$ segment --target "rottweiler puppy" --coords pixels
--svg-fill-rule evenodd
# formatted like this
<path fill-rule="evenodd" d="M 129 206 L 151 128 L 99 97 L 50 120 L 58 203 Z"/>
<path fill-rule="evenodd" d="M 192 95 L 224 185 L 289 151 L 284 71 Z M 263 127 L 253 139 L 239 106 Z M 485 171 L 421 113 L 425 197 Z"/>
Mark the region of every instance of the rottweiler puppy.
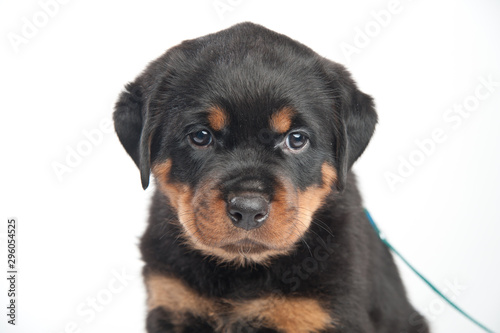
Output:
<path fill-rule="evenodd" d="M 356 332 L 428 332 L 425 321 L 410 305 L 392 257 L 367 220 L 351 167 L 365 149 L 373 134 L 377 119 L 372 98 L 359 90 L 347 70 L 342 66 L 320 56 L 307 47 L 285 36 L 251 23 L 243 23 L 213 34 L 182 42 L 151 63 L 120 95 L 114 114 L 115 128 L 121 142 L 140 170 L 143 188 L 147 188 L 152 172 L 156 186 L 150 210 L 149 223 L 140 245 L 145 266 L 143 271 L 148 294 L 147 332 L 281 332 L 285 333 Z"/>

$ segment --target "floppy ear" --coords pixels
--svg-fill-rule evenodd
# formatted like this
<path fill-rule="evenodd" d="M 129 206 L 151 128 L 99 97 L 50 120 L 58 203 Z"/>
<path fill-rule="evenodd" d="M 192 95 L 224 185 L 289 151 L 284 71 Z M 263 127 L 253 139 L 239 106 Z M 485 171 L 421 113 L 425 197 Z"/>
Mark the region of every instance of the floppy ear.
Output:
<path fill-rule="evenodd" d="M 152 130 L 148 120 L 148 110 L 141 85 L 136 81 L 127 85 L 126 90 L 121 93 L 115 106 L 115 110 L 113 116 L 115 126 L 115 130 L 122 144 L 127 152 L 132 158 L 140 170 L 142 186 L 145 190 L 149 186 L 150 166 L 150 147 L 152 134 Z"/>
<path fill-rule="evenodd" d="M 326 65 L 331 87 L 335 96 L 336 130 L 337 136 L 333 145 L 334 151 L 334 156 L 338 173 L 338 188 L 341 192 L 345 186 L 347 174 L 354 163 L 360 156 L 367 146 L 374 132 L 375 126 L 377 122 L 377 115 L 374 106 L 373 99 L 368 95 L 360 91 L 349 73 L 343 66 L 327 60 Z"/>

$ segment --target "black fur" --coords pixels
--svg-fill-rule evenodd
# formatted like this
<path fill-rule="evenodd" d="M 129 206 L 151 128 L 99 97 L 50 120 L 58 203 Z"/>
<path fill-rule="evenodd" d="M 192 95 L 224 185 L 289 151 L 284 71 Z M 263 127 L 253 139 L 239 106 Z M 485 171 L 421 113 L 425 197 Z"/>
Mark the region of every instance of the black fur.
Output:
<path fill-rule="evenodd" d="M 182 241 L 183 230 L 176 213 L 161 191 L 156 190 L 150 210 L 149 224 L 141 243 L 146 276 L 152 272 L 178 278 L 200 295 L 212 299 L 239 300 L 254 299 L 267 294 L 289 297 L 303 296 L 326 302 L 328 310 L 339 323 L 330 332 L 428 332 L 425 322 L 407 301 L 402 283 L 389 251 L 378 238 L 364 214 L 354 175 L 349 170 L 365 149 L 373 133 L 377 119 L 372 98 L 360 91 L 344 67 L 319 56 L 304 45 L 257 25 L 244 23 L 214 34 L 185 42 L 171 49 L 151 64 L 120 96 L 114 115 L 116 130 L 121 142 L 140 169 L 143 187 L 148 187 L 151 164 L 171 160 L 170 180 L 195 189 L 209 173 L 220 180 L 221 194 L 227 200 L 228 193 L 250 179 L 264 186 L 260 190 L 273 200 L 277 173 L 287 176 L 298 191 L 322 182 L 321 165 L 326 162 L 334 167 L 338 175 L 331 192 L 314 215 L 314 221 L 291 253 L 273 258 L 268 266 L 257 263 L 241 266 L 220 263 Z M 287 105 L 298 111 L 292 122 L 292 128 L 306 131 L 311 146 L 299 154 L 288 154 L 276 146 L 285 136 L 268 130 L 267 120 L 273 112 Z M 210 149 L 194 149 L 187 138 L 194 131 L 207 127 L 206 110 L 216 103 L 229 113 L 229 126 L 213 134 L 215 143 Z M 169 313 L 160 307 L 149 312 L 147 324 L 148 332 L 216 332 L 212 326 L 198 317 L 190 317 L 182 327 L 174 327 L 169 320 Z M 259 323 L 247 322 L 231 328 L 231 332 L 278 332 Z"/>

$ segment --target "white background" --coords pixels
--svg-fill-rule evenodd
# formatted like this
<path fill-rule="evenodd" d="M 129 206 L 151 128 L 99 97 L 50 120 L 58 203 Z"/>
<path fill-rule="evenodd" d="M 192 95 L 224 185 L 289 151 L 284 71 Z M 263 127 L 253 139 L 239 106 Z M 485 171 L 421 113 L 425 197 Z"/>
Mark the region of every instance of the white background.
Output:
<path fill-rule="evenodd" d="M 115 134 L 99 125 L 111 118 L 114 103 L 125 82 L 131 81 L 149 62 L 177 43 L 225 28 L 237 22 L 254 21 L 298 40 L 325 56 L 348 67 L 362 90 L 375 97 L 380 121 L 370 146 L 355 167 L 367 207 L 396 248 L 451 298 L 494 331 L 500 331 L 500 209 L 500 110 L 500 1 L 418 1 L 402 0 L 384 24 L 377 23 L 374 14 L 392 8 L 389 0 L 371 1 L 212 1 L 72 1 L 50 8 L 48 17 L 38 1 L 2 1 L 0 5 L 0 109 L 1 182 L 0 187 L 0 271 L 6 272 L 6 220 L 13 215 L 19 219 L 18 325 L 14 328 L 6 324 L 6 278 L 0 278 L 0 332 L 54 333 L 71 332 L 144 332 L 145 294 L 140 275 L 141 263 L 137 243 L 144 229 L 151 189 L 142 191 L 138 170 L 120 145 Z M 413 304 L 428 317 L 434 332 L 474 333 L 481 332 L 442 301 L 397 260 Z M 451 107 L 467 104 L 474 110 L 455 128 L 443 118 Z M 65 164 L 70 150 L 81 148 L 89 152 L 58 178 L 53 163 Z M 396 174 L 403 158 L 418 163 L 392 189 L 386 179 L 388 173 Z M 439 127 L 447 138 L 423 155 L 415 141 L 428 141 Z M 491 93 L 481 86 L 480 77 L 497 82 Z M 348 44 L 358 49 L 350 56 L 341 50 Z M 84 131 L 94 133 L 95 142 L 89 146 Z M 29 37 L 16 47 L 9 39 L 25 37 Z M 29 31 L 28 22 L 39 24 L 38 32 Z M 474 97 L 477 88 L 488 96 L 479 100 Z M 115 279 L 116 274 L 125 274 L 125 281 Z M 98 311 L 89 306 L 95 297 Z M 366 29 L 371 36 L 359 37 Z"/>

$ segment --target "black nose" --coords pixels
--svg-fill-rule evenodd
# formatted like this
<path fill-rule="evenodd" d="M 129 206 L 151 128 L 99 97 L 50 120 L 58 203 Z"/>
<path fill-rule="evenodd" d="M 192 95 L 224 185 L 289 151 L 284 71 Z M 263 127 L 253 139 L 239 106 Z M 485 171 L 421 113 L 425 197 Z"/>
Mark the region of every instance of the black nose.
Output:
<path fill-rule="evenodd" d="M 229 200 L 227 210 L 229 216 L 235 226 L 247 230 L 258 228 L 264 223 L 268 216 L 269 210 L 269 204 L 267 200 L 261 196 L 255 195 L 257 196 L 238 196 Z"/>

